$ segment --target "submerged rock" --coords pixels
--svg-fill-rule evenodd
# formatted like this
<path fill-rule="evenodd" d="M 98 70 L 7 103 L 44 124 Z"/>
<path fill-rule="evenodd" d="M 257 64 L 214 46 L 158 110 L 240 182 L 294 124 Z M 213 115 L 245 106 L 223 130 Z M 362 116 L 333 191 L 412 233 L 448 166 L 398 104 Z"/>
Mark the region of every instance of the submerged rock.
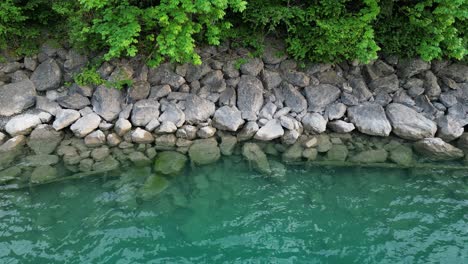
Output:
<path fill-rule="evenodd" d="M 333 145 L 331 149 L 327 152 L 327 156 L 326 159 L 330 161 L 339 161 L 344 162 L 348 156 L 348 150 L 346 146 L 344 145 Z"/>
<path fill-rule="evenodd" d="M 200 165 L 204 165 L 208 164 L 213 163 L 219 160 L 221 156 L 220 150 L 216 140 L 212 138 L 208 139 L 201 139 L 195 140 L 188 150 L 189 156 L 191 160 L 194 164 Z"/>
<path fill-rule="evenodd" d="M 251 163 L 255 170 L 256 170 L 261 173 L 266 174 L 271 174 L 271 169 L 266 155 L 258 145 L 259 144 L 253 143 L 245 143 L 242 148 L 242 154 L 247 161 Z"/>
<path fill-rule="evenodd" d="M 169 187 L 169 181 L 164 178 L 164 177 L 157 175 L 151 175 L 153 176 L 149 176 L 143 185 L 138 191 L 140 197 L 144 200 L 149 200 L 155 197 Z"/>
<path fill-rule="evenodd" d="M 176 175 L 183 171 L 184 168 L 187 161 L 188 160 L 186 156 L 178 152 L 172 151 L 164 151 L 157 155 L 154 167 L 155 171 L 166 175 Z"/>
<path fill-rule="evenodd" d="M 57 178 L 57 169 L 53 167 L 46 165 L 44 166 L 36 167 L 33 171 L 30 179 L 31 183 L 36 184 L 44 183 L 52 180 L 56 178 Z"/>
<path fill-rule="evenodd" d="M 403 145 L 400 145 L 390 150 L 390 152 L 389 159 L 397 164 L 405 166 L 407 166 L 411 165 L 414 161 L 413 156 L 413 152 L 411 148 Z"/>
<path fill-rule="evenodd" d="M 464 155 L 463 151 L 445 142 L 439 138 L 426 138 L 417 142 L 413 145 L 414 149 L 420 154 L 432 160 L 436 161 L 453 160 L 462 158 Z"/>
<path fill-rule="evenodd" d="M 351 156 L 349 160 L 352 162 L 359 163 L 381 163 L 386 161 L 388 156 L 388 154 L 386 150 L 382 149 L 378 150 L 369 150 L 360 152 L 353 156 Z"/>

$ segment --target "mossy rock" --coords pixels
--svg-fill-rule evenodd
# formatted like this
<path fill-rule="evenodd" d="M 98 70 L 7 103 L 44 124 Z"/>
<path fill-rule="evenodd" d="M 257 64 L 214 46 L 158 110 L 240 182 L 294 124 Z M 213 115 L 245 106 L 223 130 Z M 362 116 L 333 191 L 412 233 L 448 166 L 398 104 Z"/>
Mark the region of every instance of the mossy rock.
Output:
<path fill-rule="evenodd" d="M 351 162 L 360 163 L 381 163 L 386 161 L 388 156 L 388 155 L 387 151 L 383 149 L 378 149 L 380 150 L 371 150 L 363 151 L 351 157 L 350 160 Z"/>
<path fill-rule="evenodd" d="M 390 157 L 389 155 L 390 160 L 400 165 L 407 166 L 413 163 L 414 161 L 413 156 L 413 152 L 411 148 L 403 145 L 400 145 L 390 151 Z"/>
<path fill-rule="evenodd" d="M 333 145 L 332 147 L 327 153 L 326 159 L 330 161 L 345 161 L 348 155 L 348 150 L 346 146 L 344 145 Z"/>
<path fill-rule="evenodd" d="M 47 166 L 42 166 L 35 168 L 31 175 L 30 181 L 34 184 L 47 182 L 53 180 L 58 177 L 57 176 L 57 168 L 53 167 L 46 165 Z"/>
<path fill-rule="evenodd" d="M 0 184 L 3 184 L 16 179 L 21 173 L 22 172 L 20 168 L 16 166 L 15 167 L 11 167 L 6 169 L 2 171 L 0 171 Z"/>
<path fill-rule="evenodd" d="M 169 187 L 170 183 L 167 179 L 159 175 L 151 175 L 153 176 L 149 176 L 143 185 L 139 190 L 138 192 L 140 197 L 144 200 L 149 200 L 155 197 L 161 193 Z"/>
<path fill-rule="evenodd" d="M 154 167 L 155 171 L 166 175 L 175 175 L 181 173 L 184 168 L 187 161 L 187 157 L 184 155 L 178 152 L 174 151 L 165 151 L 158 154 L 156 158 Z"/>
<path fill-rule="evenodd" d="M 208 139 L 203 139 L 195 140 L 193 144 L 190 147 L 188 152 L 190 157 L 191 161 L 197 165 L 205 165 L 209 164 L 214 163 L 220 159 L 221 153 L 216 140 L 212 138 Z"/>

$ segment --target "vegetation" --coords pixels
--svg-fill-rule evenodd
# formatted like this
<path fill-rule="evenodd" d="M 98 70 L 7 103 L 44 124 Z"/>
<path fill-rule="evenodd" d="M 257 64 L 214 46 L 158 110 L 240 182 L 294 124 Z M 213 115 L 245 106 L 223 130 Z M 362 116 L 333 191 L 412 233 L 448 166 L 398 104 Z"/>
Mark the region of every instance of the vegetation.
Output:
<path fill-rule="evenodd" d="M 263 38 L 268 35 L 275 35 L 286 40 L 288 53 L 295 59 L 331 62 L 346 60 L 357 60 L 365 62 L 376 58 L 379 51 L 388 54 L 394 54 L 405 57 L 420 56 L 426 60 L 445 58 L 464 60 L 467 54 L 468 0 L 312 0 L 308 1 L 290 0 L 88 0 L 67 1 L 52 0 L 2 0 L 0 4 L 0 49 L 13 50 L 20 54 L 29 54 L 44 37 L 65 40 L 77 48 L 104 51 L 103 60 L 125 56 L 146 55 L 149 64 L 155 66 L 166 60 L 199 64 L 201 60 L 196 51 L 197 45 L 203 43 L 217 45 L 227 38 L 237 44 L 251 46 L 261 51 Z M 95 78 L 88 73 L 81 77 Z"/>

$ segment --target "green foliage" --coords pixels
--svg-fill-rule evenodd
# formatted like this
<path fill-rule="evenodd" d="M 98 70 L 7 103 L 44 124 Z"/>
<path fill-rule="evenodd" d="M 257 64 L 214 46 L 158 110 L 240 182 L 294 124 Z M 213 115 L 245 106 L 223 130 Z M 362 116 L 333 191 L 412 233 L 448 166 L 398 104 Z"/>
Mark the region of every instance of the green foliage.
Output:
<path fill-rule="evenodd" d="M 74 81 L 79 85 L 86 86 L 90 85 L 97 86 L 103 84 L 105 81 L 99 74 L 96 67 L 88 67 L 86 68 L 85 68 L 79 73 L 74 76 Z"/>

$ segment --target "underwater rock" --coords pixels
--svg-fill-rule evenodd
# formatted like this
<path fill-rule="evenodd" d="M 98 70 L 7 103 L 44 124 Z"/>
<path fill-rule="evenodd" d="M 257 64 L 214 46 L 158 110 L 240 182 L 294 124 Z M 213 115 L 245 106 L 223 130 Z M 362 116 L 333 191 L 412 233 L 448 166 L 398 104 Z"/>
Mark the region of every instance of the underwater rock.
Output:
<path fill-rule="evenodd" d="M 327 153 L 326 159 L 330 161 L 339 161 L 344 162 L 348 156 L 348 150 L 346 146 L 341 144 L 339 145 L 333 145 L 332 147 Z"/>
<path fill-rule="evenodd" d="M 360 152 L 353 156 L 351 156 L 349 160 L 352 162 L 359 163 L 379 163 L 384 162 L 387 160 L 388 154 L 386 150 L 382 149 L 378 150 L 369 150 Z"/>
<path fill-rule="evenodd" d="M 155 171 L 166 175 L 176 175 L 180 173 L 185 167 L 185 165 L 187 161 L 187 157 L 184 155 L 178 152 L 174 151 L 165 151 L 160 153 L 159 153 L 156 158 L 154 166 Z"/>
<path fill-rule="evenodd" d="M 250 162 L 257 171 L 264 174 L 271 174 L 271 170 L 269 162 L 266 155 L 258 145 L 259 144 L 253 143 L 245 143 L 243 146 L 242 150 L 242 154 L 246 160 Z"/>
<path fill-rule="evenodd" d="M 167 180 L 163 177 L 158 175 L 151 175 L 153 176 L 149 176 L 143 185 L 138 191 L 139 196 L 144 200 L 150 200 L 158 195 L 169 187 L 169 181 Z"/>
<path fill-rule="evenodd" d="M 219 147 L 216 140 L 212 138 L 208 139 L 203 139 L 195 140 L 190 147 L 188 152 L 190 157 L 191 161 L 198 165 L 203 165 L 213 163 L 219 160 L 221 156 Z"/>
<path fill-rule="evenodd" d="M 413 163 L 414 161 L 413 156 L 413 152 L 411 148 L 403 145 L 400 145 L 390 150 L 390 152 L 389 159 L 397 164 L 405 166 L 407 166 Z"/>
<path fill-rule="evenodd" d="M 31 176 L 30 181 L 35 184 L 42 183 L 55 179 L 57 176 L 57 169 L 53 167 L 46 165 L 44 166 L 36 167 L 32 173 Z"/>

